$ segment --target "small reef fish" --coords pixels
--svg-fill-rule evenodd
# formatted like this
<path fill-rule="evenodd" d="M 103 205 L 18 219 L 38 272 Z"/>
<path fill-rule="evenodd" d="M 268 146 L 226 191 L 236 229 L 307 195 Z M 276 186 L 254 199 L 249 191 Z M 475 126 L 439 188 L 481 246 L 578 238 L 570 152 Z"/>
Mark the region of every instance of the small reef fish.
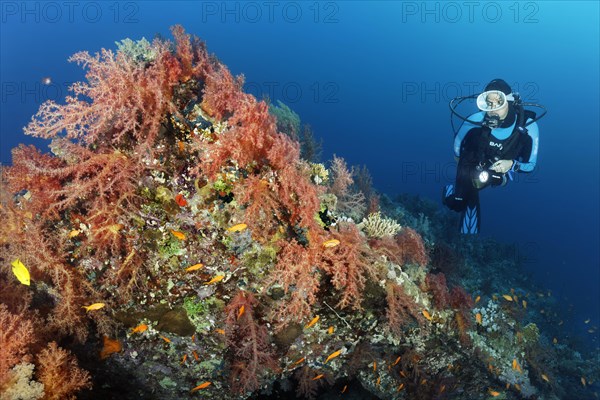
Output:
<path fill-rule="evenodd" d="M 199 359 L 198 353 L 194 350 L 193 349 L 192 353 L 194 357 L 194 358 L 197 362 Z"/>
<path fill-rule="evenodd" d="M 519 364 L 516 359 L 513 359 L 512 364 L 512 369 L 518 371 L 518 372 L 522 372 L 522 370 Z"/>
<path fill-rule="evenodd" d="M 331 325 L 328 329 L 328 334 L 333 334 L 334 332 L 334 327 L 332 326 Z"/>
<path fill-rule="evenodd" d="M 391 365 L 393 366 L 397 365 L 400 360 L 401 360 L 401 356 L 398 356 L 394 363 Z"/>
<path fill-rule="evenodd" d="M 422 313 L 425 318 L 430 321 L 432 320 L 432 316 L 431 315 L 427 310 L 423 310 Z"/>
<path fill-rule="evenodd" d="M 331 239 L 324 242 L 323 245 L 324 248 L 330 248 L 338 246 L 340 243 L 340 241 L 336 239 Z"/>
<path fill-rule="evenodd" d="M 378 377 L 376 381 L 376 385 L 379 386 L 381 381 L 381 377 Z"/>
<path fill-rule="evenodd" d="M 86 312 L 98 310 L 104 307 L 105 307 L 105 303 L 94 303 L 92 304 L 87 306 L 83 306 L 81 307 L 86 309 Z"/>
<path fill-rule="evenodd" d="M 586 378 L 582 376 L 581 378 L 581 382 L 583 386 L 586 386 L 587 384 Z"/>
<path fill-rule="evenodd" d="M 108 338 L 110 337 L 104 336 L 103 339 L 103 347 L 101 351 L 100 352 L 100 358 L 103 359 L 107 358 L 110 355 L 114 353 L 121 352 L 122 350 L 122 343 L 118 340 Z"/>
<path fill-rule="evenodd" d="M 149 327 L 145 324 L 141 324 L 134 328 L 133 328 L 131 333 L 140 333 L 146 331 L 148 328 Z"/>
<path fill-rule="evenodd" d="M 587 324 L 592 320 L 588 319 L 583 322 L 586 324 Z"/>
<path fill-rule="evenodd" d="M 345 393 L 347 390 L 347 385 L 345 385 L 341 391 L 341 393 Z"/>
<path fill-rule="evenodd" d="M 185 240 L 186 238 L 185 234 L 179 231 L 171 230 L 171 232 L 177 239 L 181 240 Z"/>
<path fill-rule="evenodd" d="M 512 296 L 508 295 L 509 294 L 504 294 L 502 297 L 506 300 L 512 302 L 513 300 Z"/>
<path fill-rule="evenodd" d="M 522 304 L 524 309 L 528 308 L 527 307 L 527 302 L 524 300 L 522 300 Z"/>
<path fill-rule="evenodd" d="M 73 230 L 68 234 L 69 238 L 72 238 L 77 236 L 82 232 L 79 230 Z"/>
<path fill-rule="evenodd" d="M 299 359 L 293 363 L 293 365 L 297 365 L 305 361 L 305 358 L 303 357 Z"/>
<path fill-rule="evenodd" d="M 15 276 L 19 281 L 21 284 L 29 286 L 30 284 L 30 274 L 28 270 L 22 262 L 18 258 L 11 262 L 12 267 L 12 271 Z"/>
<path fill-rule="evenodd" d="M 226 229 L 230 232 L 240 232 L 246 229 L 247 228 L 247 224 L 243 223 L 241 223 L 232 226 Z"/>
<path fill-rule="evenodd" d="M 204 389 L 211 385 L 212 383 L 207 381 L 199 385 L 192 389 L 191 388 L 191 393 L 192 393 L 199 390 Z"/>
<path fill-rule="evenodd" d="M 312 319 L 305 327 L 305 329 L 307 329 L 311 327 L 318 321 L 320 317 L 318 315 Z"/>
<path fill-rule="evenodd" d="M 397 392 L 401 391 L 404 387 L 405 385 L 406 384 L 402 383 L 398 386 L 397 391 Z"/>
<path fill-rule="evenodd" d="M 342 350 L 340 349 L 330 354 L 327 358 L 324 363 L 326 364 L 326 363 L 332 359 L 337 357 L 342 354 Z"/>
<path fill-rule="evenodd" d="M 553 344 L 557 344 L 558 341 L 557 338 L 553 338 Z"/>
<path fill-rule="evenodd" d="M 375 373 L 377 369 L 377 365 L 376 361 L 373 361 L 373 370 Z"/>
<path fill-rule="evenodd" d="M 161 335 L 160 338 L 161 338 L 167 343 L 171 343 L 171 340 L 170 339 L 166 337 Z"/>
<path fill-rule="evenodd" d="M 204 265 L 205 264 L 199 263 L 197 264 L 195 264 L 185 269 L 186 272 L 189 272 L 201 269 Z"/>
<path fill-rule="evenodd" d="M 217 328 L 219 329 L 215 329 L 216 332 L 220 334 L 225 335 L 225 331 L 223 329 Z"/>
<path fill-rule="evenodd" d="M 320 374 L 311 379 L 314 381 L 314 380 L 318 380 L 322 378 L 323 378 L 324 374 Z"/>
<path fill-rule="evenodd" d="M 184 364 L 187 359 L 187 354 L 184 354 L 184 355 L 180 364 Z"/>
<path fill-rule="evenodd" d="M 479 302 L 481 298 L 481 296 L 477 296 L 475 300 L 475 304 Z"/>
<path fill-rule="evenodd" d="M 481 313 L 477 313 L 475 317 L 476 317 L 476 322 L 481 325 L 482 323 L 482 317 Z"/>
<path fill-rule="evenodd" d="M 238 319 L 243 315 L 245 310 L 245 306 L 243 304 L 239 309 L 238 313 L 237 318 Z"/>
<path fill-rule="evenodd" d="M 206 285 L 217 283 L 221 281 L 224 277 L 224 275 L 217 275 L 209 281 L 203 283 Z"/>
<path fill-rule="evenodd" d="M 547 375 L 543 374 L 541 374 L 542 379 L 547 382 L 550 382 L 549 377 L 548 379 Z"/>
<path fill-rule="evenodd" d="M 183 207 L 187 205 L 187 201 L 182 194 L 177 194 L 175 197 L 175 202 L 181 207 Z"/>
<path fill-rule="evenodd" d="M 492 397 L 496 397 L 500 395 L 500 392 L 493 390 L 490 388 L 489 390 L 488 388 L 488 392 Z"/>
<path fill-rule="evenodd" d="M 515 383 L 514 385 L 516 390 L 520 392 L 521 391 L 521 387 L 520 385 Z"/>

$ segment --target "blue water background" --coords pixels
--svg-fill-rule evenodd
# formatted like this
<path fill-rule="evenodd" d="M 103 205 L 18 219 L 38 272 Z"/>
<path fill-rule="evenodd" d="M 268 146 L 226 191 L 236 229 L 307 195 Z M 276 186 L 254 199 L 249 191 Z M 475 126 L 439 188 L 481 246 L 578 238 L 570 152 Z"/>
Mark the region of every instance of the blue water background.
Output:
<path fill-rule="evenodd" d="M 439 201 L 441 187 L 455 178 L 448 104 L 451 97 L 479 92 L 491 78 L 503 78 L 527 99 L 544 104 L 550 110 L 540 125 L 540 151 L 536 173 L 521 176 L 507 187 L 482 191 L 482 236 L 514 244 L 514 256 L 523 261 L 536 280 L 575 316 L 569 326 L 589 338 L 586 329 L 600 323 L 599 198 L 599 91 L 599 2 L 322 2 L 19 2 L 3 1 L 0 30 L 0 80 L 2 85 L 0 143 L 2 164 L 10 164 L 10 149 L 23 141 L 46 148 L 46 142 L 22 136 L 22 128 L 46 98 L 62 101 L 69 83 L 84 77 L 81 69 L 65 60 L 79 50 L 97 51 L 102 47 L 115 48 L 114 42 L 126 37 L 150 39 L 157 33 L 170 38 L 169 27 L 177 23 L 206 42 L 209 48 L 236 74 L 244 72 L 249 92 L 285 102 L 324 139 L 324 160 L 335 154 L 345 158 L 350 165 L 367 165 L 377 189 L 388 194 L 413 193 Z M 54 84 L 44 87 L 39 79 L 50 75 Z"/>

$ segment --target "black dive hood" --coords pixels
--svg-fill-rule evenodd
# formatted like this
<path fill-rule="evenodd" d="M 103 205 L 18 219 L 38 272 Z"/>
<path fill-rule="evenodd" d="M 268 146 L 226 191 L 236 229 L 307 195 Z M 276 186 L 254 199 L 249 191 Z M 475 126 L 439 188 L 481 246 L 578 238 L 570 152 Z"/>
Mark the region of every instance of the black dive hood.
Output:
<path fill-rule="evenodd" d="M 475 100 L 480 94 L 474 94 L 469 96 L 461 96 L 453 98 L 449 103 L 449 105 L 451 112 L 450 118 L 452 129 L 454 136 L 459 132 L 455 129 L 453 117 L 454 115 L 464 121 L 477 126 L 487 126 L 491 128 L 497 127 L 500 121 L 496 118 L 486 116 L 483 121 L 474 121 L 460 114 L 456 109 L 463 101 L 471 99 Z M 541 114 L 538 115 L 531 111 L 534 116 L 531 120 L 523 125 L 523 128 L 537 121 L 546 115 L 547 111 L 544 106 L 536 103 L 526 103 L 522 101 L 518 93 L 512 93 L 514 100 L 511 105 L 517 113 L 522 115 L 525 111 L 525 107 L 534 107 L 543 110 Z M 519 120 L 524 121 L 520 117 Z"/>

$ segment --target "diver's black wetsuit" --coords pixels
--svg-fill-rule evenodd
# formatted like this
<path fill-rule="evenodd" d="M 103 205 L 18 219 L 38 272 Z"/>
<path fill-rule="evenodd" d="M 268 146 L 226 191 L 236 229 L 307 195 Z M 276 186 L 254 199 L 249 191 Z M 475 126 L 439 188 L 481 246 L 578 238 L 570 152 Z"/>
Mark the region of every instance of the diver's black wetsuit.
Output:
<path fill-rule="evenodd" d="M 511 103 L 508 114 L 500 126 L 493 130 L 485 126 L 479 126 L 465 122 L 455 138 L 455 155 L 459 158 L 455 185 L 449 185 L 444 190 L 444 203 L 448 208 L 461 213 L 461 224 L 460 229 L 462 233 L 479 233 L 480 221 L 479 189 L 474 186 L 473 179 L 477 166 L 481 165 L 488 169 L 496 160 L 514 160 L 513 169 L 506 176 L 515 171 L 526 172 L 531 172 L 535 166 L 537 157 L 538 139 L 538 129 L 535 123 L 531 124 L 527 129 L 521 128 L 524 124 L 521 120 L 528 121 L 536 116 L 527 110 L 520 118 Z M 489 171 L 494 178 L 490 180 L 492 186 L 506 183 L 507 178 L 501 174 Z M 483 120 L 485 112 L 473 114 L 468 119 L 474 121 Z"/>

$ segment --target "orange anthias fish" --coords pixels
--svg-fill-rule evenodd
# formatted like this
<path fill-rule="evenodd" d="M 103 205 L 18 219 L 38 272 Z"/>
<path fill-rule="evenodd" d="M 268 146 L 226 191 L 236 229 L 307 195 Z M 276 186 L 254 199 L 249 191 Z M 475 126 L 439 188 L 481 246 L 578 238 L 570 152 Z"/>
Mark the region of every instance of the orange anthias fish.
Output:
<path fill-rule="evenodd" d="M 329 326 L 328 329 L 328 334 L 333 334 L 335 329 L 334 328 L 333 326 Z"/>
<path fill-rule="evenodd" d="M 305 329 L 307 329 L 311 327 L 318 321 L 320 317 L 318 315 L 312 319 L 305 327 Z"/>
<path fill-rule="evenodd" d="M 131 333 L 140 333 L 146 331 L 148 328 L 149 327 L 145 324 L 141 324 L 136 327 L 132 329 Z"/>
<path fill-rule="evenodd" d="M 550 382 L 549 377 L 548 379 L 547 375 L 543 374 L 541 374 L 542 379 L 547 382 Z"/>
<path fill-rule="evenodd" d="M 185 269 L 186 273 L 187 272 L 195 271 L 201 269 L 204 265 L 205 264 L 199 263 L 197 264 L 195 264 Z"/>
<path fill-rule="evenodd" d="M 488 391 L 488 392 L 492 397 L 496 397 L 500 395 L 500 392 L 493 390 L 490 388 Z"/>
<path fill-rule="evenodd" d="M 166 337 L 161 335 L 160 337 L 167 343 L 171 343 L 171 340 L 170 339 Z"/>
<path fill-rule="evenodd" d="M 237 318 L 238 319 L 243 315 L 245 310 L 245 306 L 243 304 L 239 309 L 238 313 Z"/>
<path fill-rule="evenodd" d="M 81 307 L 86 309 L 86 312 L 98 310 L 104 307 L 105 305 L 105 303 L 95 303 L 87 306 L 83 306 Z"/>
<path fill-rule="evenodd" d="M 432 320 L 432 316 L 430 314 L 427 310 L 423 310 L 422 313 L 425 318 L 430 321 Z"/>
<path fill-rule="evenodd" d="M 187 205 L 187 201 L 186 200 L 182 194 L 177 194 L 175 197 L 175 202 L 181 207 L 183 207 Z"/>
<path fill-rule="evenodd" d="M 185 240 L 186 238 L 185 234 L 179 231 L 171 230 L 171 232 L 177 239 L 181 240 Z"/>
<path fill-rule="evenodd" d="M 509 294 L 505 294 L 501 296 L 503 297 L 503 298 L 508 301 L 512 302 L 513 300 L 512 296 L 508 295 Z"/>
<path fill-rule="evenodd" d="M 247 224 L 243 223 L 241 223 L 232 226 L 226 229 L 230 232 L 240 232 L 246 229 L 247 228 Z"/>
<path fill-rule="evenodd" d="M 326 363 L 332 359 L 338 357 L 342 352 L 341 348 L 340 350 L 334 352 L 330 354 L 327 358 L 324 363 Z"/>
<path fill-rule="evenodd" d="M 480 301 L 481 297 L 481 296 L 478 295 L 475 300 L 475 303 L 478 303 Z"/>
<path fill-rule="evenodd" d="M 401 360 L 401 356 L 398 356 L 394 363 L 391 365 L 393 366 L 397 365 L 400 360 Z"/>
<path fill-rule="evenodd" d="M 199 390 L 206 388 L 212 384 L 212 383 L 207 381 L 195 387 L 196 388 L 191 389 L 191 393 L 192 393 Z"/>
<path fill-rule="evenodd" d="M 305 361 L 305 358 L 303 357 L 299 359 L 293 363 L 293 365 L 297 365 Z"/>
<path fill-rule="evenodd" d="M 114 353 L 121 352 L 122 350 L 122 344 L 119 340 L 113 339 L 108 338 L 110 337 L 104 336 L 103 341 L 103 347 L 101 351 L 100 352 L 100 358 L 103 359 L 107 358 L 110 355 Z"/>
<path fill-rule="evenodd" d="M 515 370 L 519 372 L 522 372 L 522 370 L 519 364 L 516 359 L 513 359 L 512 363 L 512 367 L 514 371 Z"/>
<path fill-rule="evenodd" d="M 325 374 L 320 374 L 311 379 L 313 380 L 317 380 L 321 379 L 324 375 Z"/>
<path fill-rule="evenodd" d="M 206 285 L 217 283 L 221 281 L 224 277 L 224 275 L 218 275 L 214 277 L 209 281 L 203 283 Z"/>
<path fill-rule="evenodd" d="M 475 317 L 476 317 L 476 322 L 481 325 L 482 323 L 482 317 L 481 313 L 477 313 Z"/>
<path fill-rule="evenodd" d="M 328 240 L 323 243 L 323 247 L 325 248 L 329 248 L 338 246 L 340 243 L 340 241 L 336 239 L 332 239 Z"/>

